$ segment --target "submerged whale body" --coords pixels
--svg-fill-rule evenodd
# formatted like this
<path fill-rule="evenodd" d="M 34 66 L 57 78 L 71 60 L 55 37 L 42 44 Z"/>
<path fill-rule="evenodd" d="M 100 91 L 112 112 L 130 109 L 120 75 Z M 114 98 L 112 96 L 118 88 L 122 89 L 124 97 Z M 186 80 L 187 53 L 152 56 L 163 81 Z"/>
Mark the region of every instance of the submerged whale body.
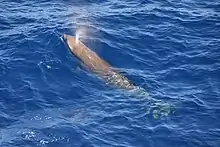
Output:
<path fill-rule="evenodd" d="M 68 46 L 71 51 L 76 57 L 80 59 L 81 62 L 90 70 L 97 74 L 109 84 L 111 84 L 121 88 L 128 89 L 133 89 L 137 88 L 135 85 L 124 76 L 114 69 L 113 69 L 111 65 L 102 59 L 94 52 L 87 47 L 77 38 L 73 36 L 64 34 L 63 37 Z"/>

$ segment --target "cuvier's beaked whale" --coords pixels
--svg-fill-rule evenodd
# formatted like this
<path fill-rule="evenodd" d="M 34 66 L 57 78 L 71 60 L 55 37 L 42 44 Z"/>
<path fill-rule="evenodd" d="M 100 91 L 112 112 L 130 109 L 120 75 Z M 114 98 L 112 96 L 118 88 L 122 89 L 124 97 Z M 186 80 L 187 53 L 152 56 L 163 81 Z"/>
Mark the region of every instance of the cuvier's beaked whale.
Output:
<path fill-rule="evenodd" d="M 87 68 L 97 74 L 108 83 L 124 89 L 126 89 L 134 91 L 135 96 L 140 98 L 148 98 L 148 99 L 149 101 L 148 104 L 147 113 L 153 112 L 153 117 L 156 119 L 163 116 L 167 116 L 171 111 L 171 109 L 170 105 L 159 100 L 156 100 L 151 98 L 149 99 L 148 96 L 148 92 L 144 89 L 140 87 L 136 86 L 130 81 L 126 77 L 119 73 L 119 71 L 115 70 L 112 66 L 102 59 L 94 52 L 87 47 L 77 38 L 76 37 L 64 34 L 63 37 L 69 48 L 73 54 L 77 57 L 84 63 Z"/>
<path fill-rule="evenodd" d="M 73 36 L 64 34 L 63 37 L 69 48 L 73 54 L 77 57 L 92 71 L 97 74 L 109 84 L 112 84 L 121 88 L 128 89 L 133 89 L 137 88 L 134 84 L 116 70 L 108 63 L 102 59 L 94 52 L 87 47 L 77 38 Z"/>

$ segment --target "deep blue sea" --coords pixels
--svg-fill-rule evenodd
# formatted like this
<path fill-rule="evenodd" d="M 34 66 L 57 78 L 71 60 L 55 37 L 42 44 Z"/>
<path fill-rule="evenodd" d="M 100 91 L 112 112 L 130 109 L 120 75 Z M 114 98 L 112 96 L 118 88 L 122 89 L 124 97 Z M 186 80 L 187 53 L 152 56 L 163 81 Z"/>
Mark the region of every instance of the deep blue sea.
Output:
<path fill-rule="evenodd" d="M 0 147 L 220 147 L 220 0 L 214 0 L 90 0 L 1 0 L 0 5 Z M 107 84 L 97 75 L 87 70 L 76 57 L 72 55 L 62 38 L 63 33 L 73 35 L 78 34 L 82 42 L 138 86 L 144 88 L 149 95 L 142 95 L 138 91 L 126 90 Z"/>

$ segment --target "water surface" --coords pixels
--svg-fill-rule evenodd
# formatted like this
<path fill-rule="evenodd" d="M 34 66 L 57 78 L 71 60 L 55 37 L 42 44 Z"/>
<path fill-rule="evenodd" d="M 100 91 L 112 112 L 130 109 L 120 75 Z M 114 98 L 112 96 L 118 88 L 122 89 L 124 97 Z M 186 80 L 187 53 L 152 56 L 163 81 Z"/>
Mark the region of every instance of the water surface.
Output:
<path fill-rule="evenodd" d="M 114 146 L 121 147 L 171 147 L 219 147 L 220 143 L 220 43 L 220 3 L 216 0 L 208 1 L 200 0 L 182 0 L 151 1 L 139 0 L 131 1 L 125 0 L 121 1 L 117 0 L 102 1 L 98 0 L 83 0 L 67 1 L 47 0 L 13 1 L 9 0 L 0 2 L 0 121 L 0 147 L 24 147 L 37 146 L 41 147 L 80 146 L 92 147 L 97 146 L 110 147 Z M 138 94 L 107 85 L 96 76 L 82 68 L 79 61 L 70 53 L 67 47 L 60 38 L 60 32 L 75 35 L 76 31 L 80 36 L 81 40 L 88 46 L 113 66 L 118 69 L 137 85 L 143 88 L 148 92 L 149 96 L 145 98 L 138 98 Z"/>

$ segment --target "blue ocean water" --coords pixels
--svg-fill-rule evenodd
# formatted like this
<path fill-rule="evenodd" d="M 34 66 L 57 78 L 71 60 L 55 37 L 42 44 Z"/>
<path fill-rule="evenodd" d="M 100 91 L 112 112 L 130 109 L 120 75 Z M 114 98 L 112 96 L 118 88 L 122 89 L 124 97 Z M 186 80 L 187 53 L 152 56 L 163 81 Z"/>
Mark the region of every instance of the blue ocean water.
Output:
<path fill-rule="evenodd" d="M 158 0 L 154 1 L 148 0 L 110 0 L 106 1 L 96 0 L 76 0 L 72 1 L 44 0 L 2 0 L 0 4 L 0 131 L 0 147 L 58 147 L 62 146 L 69 147 L 147 147 L 220 147 L 220 141 L 220 2 L 216 0 L 207 1 L 203 0 Z M 96 75 L 85 70 L 80 63 L 70 52 L 60 37 L 62 33 L 75 35 L 77 33 L 85 44 L 137 85 L 145 89 L 150 96 L 139 98 L 137 92 L 133 93 L 113 86 L 109 86 Z"/>

